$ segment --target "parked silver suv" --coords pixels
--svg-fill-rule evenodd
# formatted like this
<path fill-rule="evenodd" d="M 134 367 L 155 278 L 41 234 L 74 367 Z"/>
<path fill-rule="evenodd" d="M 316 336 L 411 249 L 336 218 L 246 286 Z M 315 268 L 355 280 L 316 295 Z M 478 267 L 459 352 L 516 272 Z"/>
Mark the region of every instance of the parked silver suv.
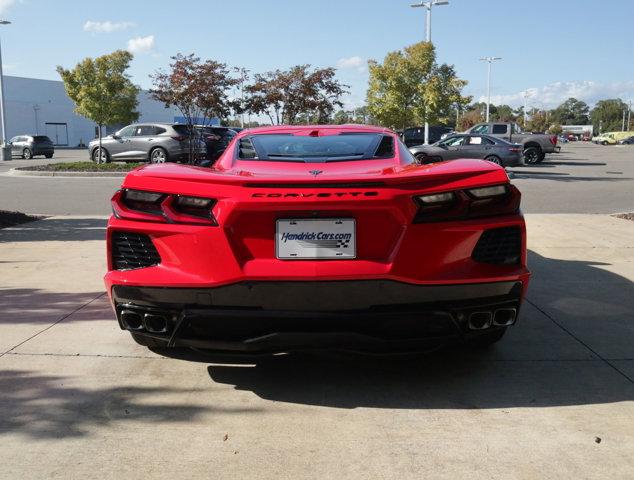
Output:
<path fill-rule="evenodd" d="M 189 134 L 187 126 L 182 124 L 161 124 L 157 123 L 147 124 L 143 123 L 126 126 L 117 132 L 102 139 L 102 153 L 100 159 L 98 149 L 100 140 L 94 139 L 89 144 L 90 158 L 97 163 L 104 163 L 112 161 L 148 161 L 152 163 L 163 163 L 167 161 L 187 161 L 189 157 Z M 196 132 L 192 141 L 195 158 L 202 158 L 205 154 L 205 144 Z"/>
<path fill-rule="evenodd" d="M 54 145 L 48 136 L 38 135 L 20 135 L 12 138 L 8 143 L 11 148 L 12 154 L 13 156 L 17 155 L 25 159 L 30 159 L 38 155 L 42 155 L 48 158 L 52 158 L 54 154 Z"/>

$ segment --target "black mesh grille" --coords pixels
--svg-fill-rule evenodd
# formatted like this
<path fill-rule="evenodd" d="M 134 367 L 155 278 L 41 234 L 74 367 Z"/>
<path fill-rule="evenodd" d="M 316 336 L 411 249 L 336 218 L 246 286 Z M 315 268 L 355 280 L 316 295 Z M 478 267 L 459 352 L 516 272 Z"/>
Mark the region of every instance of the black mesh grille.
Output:
<path fill-rule="evenodd" d="M 129 232 L 116 231 L 112 233 L 112 264 L 114 269 L 119 270 L 124 270 L 142 268 L 156 265 L 160 263 L 161 258 L 148 235 Z"/>
<path fill-rule="evenodd" d="M 495 264 L 516 264 L 520 262 L 521 248 L 521 231 L 519 227 L 506 227 L 488 230 L 483 232 L 472 254 L 473 260 L 484 263 Z"/>

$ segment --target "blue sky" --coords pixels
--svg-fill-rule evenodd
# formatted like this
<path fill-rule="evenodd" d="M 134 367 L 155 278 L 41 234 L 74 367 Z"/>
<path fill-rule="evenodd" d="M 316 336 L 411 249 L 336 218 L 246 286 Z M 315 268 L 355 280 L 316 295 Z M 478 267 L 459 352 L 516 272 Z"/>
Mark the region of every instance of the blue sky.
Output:
<path fill-rule="evenodd" d="M 169 57 L 177 52 L 190 53 L 244 67 L 256 72 L 306 63 L 316 66 L 339 66 L 339 78 L 353 87 L 346 103 L 351 106 L 363 103 L 367 79 L 366 59 L 382 59 L 386 53 L 424 39 L 424 9 L 411 9 L 409 0 L 189 0 L 185 2 L 140 0 L 89 2 L 82 0 L 0 0 L 0 15 L 14 23 L 0 28 L 5 74 L 57 80 L 55 65 L 70 67 L 86 56 L 96 56 L 120 48 L 133 50 L 136 56 L 130 71 L 135 82 L 145 88 L 150 86 L 149 74 L 169 64 Z M 451 0 L 449 5 L 434 8 L 432 33 L 439 61 L 454 64 L 459 75 L 470 83 L 465 91 L 477 99 L 486 93 L 486 67 L 478 58 L 490 54 L 504 59 L 494 65 L 492 87 L 493 103 L 523 104 L 521 92 L 530 90 L 529 105 L 550 108 L 571 95 L 592 103 L 601 98 L 621 96 L 624 100 L 634 100 L 634 37 L 631 32 L 634 15 L 634 0 L 516 0 Z"/>

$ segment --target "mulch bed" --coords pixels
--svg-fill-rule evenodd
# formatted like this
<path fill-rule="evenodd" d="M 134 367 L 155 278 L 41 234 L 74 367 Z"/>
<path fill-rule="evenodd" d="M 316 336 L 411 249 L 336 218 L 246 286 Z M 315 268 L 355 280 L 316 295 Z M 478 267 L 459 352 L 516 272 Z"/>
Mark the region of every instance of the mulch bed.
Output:
<path fill-rule="evenodd" d="M 0 210 L 0 229 L 10 227 L 29 222 L 41 219 L 42 217 L 29 215 L 19 212 L 12 212 L 8 211 Z"/>
<path fill-rule="evenodd" d="M 634 213 L 622 213 L 624 214 L 620 214 L 614 215 L 615 217 L 634 221 Z"/>

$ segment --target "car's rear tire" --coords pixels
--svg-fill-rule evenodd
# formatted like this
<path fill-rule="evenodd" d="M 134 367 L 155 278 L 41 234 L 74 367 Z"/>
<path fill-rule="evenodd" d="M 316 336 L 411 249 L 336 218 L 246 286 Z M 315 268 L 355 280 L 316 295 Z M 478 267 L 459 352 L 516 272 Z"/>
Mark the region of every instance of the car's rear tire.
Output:
<path fill-rule="evenodd" d="M 150 163 L 156 164 L 161 163 L 165 163 L 169 161 L 168 153 L 164 148 L 160 147 L 156 147 L 150 151 L 149 156 Z"/>
<path fill-rule="evenodd" d="M 53 158 L 53 154 L 47 154 L 46 153 L 45 158 L 49 159 Z"/>
<path fill-rule="evenodd" d="M 524 162 L 527 164 L 535 164 L 539 163 L 540 156 L 541 150 L 536 147 L 529 147 L 523 150 L 523 154 Z"/>
<path fill-rule="evenodd" d="M 425 164 L 430 163 L 429 158 L 429 156 L 423 153 L 418 153 L 414 155 L 414 156 L 419 164 Z"/>
<path fill-rule="evenodd" d="M 163 348 L 167 347 L 167 341 L 160 340 L 153 338 L 134 333 L 131 332 L 132 339 L 138 344 L 142 346 L 154 348 Z"/>
<path fill-rule="evenodd" d="M 485 158 L 485 160 L 489 161 L 498 165 L 502 166 L 502 161 L 499 156 L 494 155 L 490 155 Z"/>
<path fill-rule="evenodd" d="M 109 163 L 110 159 L 108 151 L 104 148 L 102 146 L 101 151 L 101 158 L 99 158 L 99 147 L 98 147 L 93 150 L 91 157 L 92 161 L 97 164 L 102 163 Z"/>
<path fill-rule="evenodd" d="M 608 145 L 608 142 L 607 141 L 603 141 L 602 140 L 601 145 L 606 146 Z"/>
<path fill-rule="evenodd" d="M 469 346 L 477 349 L 481 349 L 489 347 L 501 340 L 506 332 L 507 328 L 500 328 L 495 330 L 481 334 L 474 338 L 469 341 Z"/>
<path fill-rule="evenodd" d="M 27 160 L 33 158 L 33 156 L 32 151 L 28 148 L 24 148 L 22 154 L 22 158 Z"/>

